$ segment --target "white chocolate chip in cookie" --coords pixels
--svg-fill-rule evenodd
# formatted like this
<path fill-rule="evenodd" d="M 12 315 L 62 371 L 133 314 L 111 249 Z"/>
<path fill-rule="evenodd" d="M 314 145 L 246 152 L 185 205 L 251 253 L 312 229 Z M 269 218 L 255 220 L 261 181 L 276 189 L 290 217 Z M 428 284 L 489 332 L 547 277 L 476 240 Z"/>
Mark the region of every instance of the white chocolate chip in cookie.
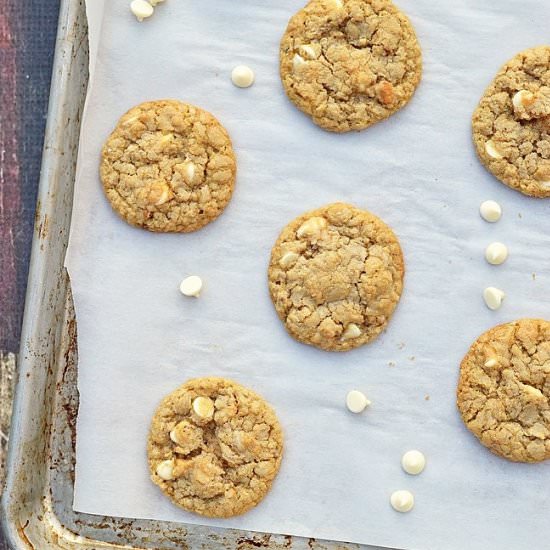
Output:
<path fill-rule="evenodd" d="M 153 15 L 154 10 L 152 5 L 148 2 L 144 0 L 133 0 L 130 4 L 130 10 L 136 17 L 139 22 L 143 21 L 143 19 L 147 18 Z"/>
<path fill-rule="evenodd" d="M 173 195 L 171 189 L 167 184 L 160 182 L 155 182 L 151 187 L 149 191 L 148 202 L 155 205 L 155 206 L 159 206 L 168 202 Z"/>
<path fill-rule="evenodd" d="M 333 0 L 334 3 L 336 8 L 339 9 L 343 8 L 343 0 Z"/>
<path fill-rule="evenodd" d="M 279 261 L 279 263 L 283 268 L 287 268 L 290 267 L 295 264 L 299 257 L 299 254 L 298 254 L 294 252 L 290 251 L 283 254 L 283 255 Z"/>
<path fill-rule="evenodd" d="M 508 250 L 506 246 L 502 243 L 498 242 L 494 242 L 489 245 L 486 249 L 485 254 L 486 259 L 490 264 L 495 265 L 499 265 L 503 263 L 507 259 L 508 255 Z"/>
<path fill-rule="evenodd" d="M 361 335 L 361 331 L 359 327 L 355 324 L 353 323 L 349 323 L 351 324 L 348 324 L 343 334 L 342 335 L 342 339 L 345 340 L 357 338 Z"/>
<path fill-rule="evenodd" d="M 173 479 L 173 474 L 174 464 L 173 460 L 166 460 L 159 463 L 156 468 L 156 472 L 159 477 L 166 481 Z"/>
<path fill-rule="evenodd" d="M 184 178 L 187 184 L 191 185 L 193 182 L 195 177 L 196 171 L 196 164 L 189 160 L 184 163 Z"/>
<path fill-rule="evenodd" d="M 232 81 L 234 85 L 240 88 L 248 88 L 254 83 L 255 77 L 253 70 L 247 66 L 243 65 L 240 65 L 235 67 L 232 71 L 231 76 Z"/>
<path fill-rule="evenodd" d="M 515 110 L 526 107 L 531 104 L 532 104 L 535 99 L 535 95 L 526 90 L 520 90 L 513 96 L 512 101 Z"/>
<path fill-rule="evenodd" d="M 213 417 L 214 411 L 214 402 L 210 398 L 206 397 L 199 396 L 193 400 L 192 406 L 195 413 L 199 418 L 204 419 L 209 419 Z"/>
<path fill-rule="evenodd" d="M 500 205 L 495 201 L 491 200 L 487 200 L 480 204 L 480 214 L 485 221 L 493 223 L 497 221 L 501 218 L 502 213 L 502 209 Z"/>
<path fill-rule="evenodd" d="M 316 216 L 317 217 L 312 217 L 304 222 L 298 229 L 296 234 L 298 238 L 318 238 L 321 234 L 323 230 L 328 226 L 327 222 L 325 218 Z"/>
<path fill-rule="evenodd" d="M 298 54 L 295 54 L 292 61 L 293 67 L 295 71 L 306 64 L 306 63 L 305 59 Z"/>
<path fill-rule="evenodd" d="M 492 310 L 496 310 L 500 308 L 505 297 L 505 293 L 501 290 L 497 288 L 493 287 L 487 287 L 483 292 L 483 297 L 486 304 L 488 308 Z"/>
<path fill-rule="evenodd" d="M 414 506 L 414 498 L 413 494 L 409 491 L 405 490 L 400 490 L 392 493 L 390 500 L 392 507 L 397 511 L 403 513 L 409 512 Z"/>
<path fill-rule="evenodd" d="M 356 414 L 361 413 L 365 408 L 371 404 L 371 403 L 363 393 L 357 390 L 352 390 L 347 394 L 346 401 L 346 405 L 348 409 L 352 412 Z"/>
<path fill-rule="evenodd" d="M 488 368 L 492 368 L 498 365 L 498 363 L 497 359 L 493 358 L 489 358 L 484 364 L 484 366 Z"/>
<path fill-rule="evenodd" d="M 502 159 L 503 155 L 498 151 L 495 144 L 492 140 L 488 140 L 485 144 L 485 150 L 486 152 L 491 158 L 496 159 Z"/>
<path fill-rule="evenodd" d="M 307 44 L 299 46 L 299 51 L 300 55 L 304 57 L 304 58 L 315 59 L 319 56 L 316 50 L 312 45 Z"/>
<path fill-rule="evenodd" d="M 408 450 L 403 456 L 401 462 L 402 467 L 405 472 L 411 475 L 417 475 L 421 473 L 424 469 L 426 465 L 426 459 L 423 453 L 417 450 Z"/>
<path fill-rule="evenodd" d="M 202 280 L 199 276 L 193 275 L 186 278 L 181 282 L 180 287 L 180 292 L 184 295 L 190 297 L 199 297 L 203 285 Z"/>

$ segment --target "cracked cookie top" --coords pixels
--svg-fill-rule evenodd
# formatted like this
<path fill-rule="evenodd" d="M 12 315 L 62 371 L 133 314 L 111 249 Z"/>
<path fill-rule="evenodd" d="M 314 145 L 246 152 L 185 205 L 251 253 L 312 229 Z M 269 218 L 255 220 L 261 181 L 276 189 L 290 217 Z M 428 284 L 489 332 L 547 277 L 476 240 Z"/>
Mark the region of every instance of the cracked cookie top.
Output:
<path fill-rule="evenodd" d="M 163 399 L 152 420 L 148 444 L 148 457 L 152 480 L 175 503 L 186 510 L 209 517 L 228 517 L 242 514 L 258 504 L 268 492 L 279 469 L 283 450 L 283 437 L 281 428 L 273 409 L 259 396 L 250 390 L 232 381 L 220 378 L 210 377 L 190 380 Z"/>
<path fill-rule="evenodd" d="M 473 344 L 461 364 L 457 395 L 457 406 L 466 425 L 486 447 L 496 454 L 513 461 L 526 462 L 537 462 L 550 458 L 550 322 L 538 319 L 523 319 L 497 326 L 484 333 Z"/>
<path fill-rule="evenodd" d="M 276 310 L 289 333 L 299 341 L 328 351 L 346 351 L 374 340 L 386 326 L 399 300 L 403 287 L 404 264 L 400 245 L 392 230 L 377 217 L 368 212 L 343 203 L 335 203 L 307 213 L 290 222 L 282 231 L 272 251 L 268 274 L 270 294 Z"/>
<path fill-rule="evenodd" d="M 236 162 L 230 139 L 225 129 L 211 114 L 197 107 L 174 100 L 161 100 L 143 103 L 131 109 L 121 118 L 102 149 L 100 173 L 105 192 L 114 210 L 130 224 L 157 232 L 190 232 L 199 229 L 219 216 L 232 196 L 236 173 Z"/>
<path fill-rule="evenodd" d="M 473 115 L 473 139 L 478 156 L 486 168 L 504 184 L 525 194 L 536 197 L 550 197 L 550 46 L 542 46 L 526 50 L 518 54 L 503 66 L 485 92 Z"/>
<path fill-rule="evenodd" d="M 280 45 L 280 72 L 285 91 L 292 102 L 318 125 L 327 130 L 337 132 L 360 130 L 388 117 L 404 106 L 411 98 L 421 78 L 422 65 L 420 48 L 413 28 L 407 17 L 398 10 L 390 0 L 312 0 L 290 20 Z"/>

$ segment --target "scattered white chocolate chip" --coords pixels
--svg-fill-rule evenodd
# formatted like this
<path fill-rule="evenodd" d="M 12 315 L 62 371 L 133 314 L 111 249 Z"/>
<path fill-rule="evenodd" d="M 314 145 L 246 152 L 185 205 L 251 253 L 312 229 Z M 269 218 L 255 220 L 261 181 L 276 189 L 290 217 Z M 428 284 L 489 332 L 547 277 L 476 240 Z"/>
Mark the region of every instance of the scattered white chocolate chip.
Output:
<path fill-rule="evenodd" d="M 294 264 L 298 260 L 299 256 L 300 255 L 294 252 L 290 251 L 284 254 L 279 261 L 279 263 L 283 268 L 289 267 Z"/>
<path fill-rule="evenodd" d="M 493 287 L 487 287 L 483 292 L 483 297 L 486 304 L 488 308 L 492 310 L 496 310 L 500 308 L 505 297 L 505 293 L 501 290 L 497 288 Z"/>
<path fill-rule="evenodd" d="M 293 65 L 293 69 L 296 70 L 300 67 L 304 65 L 306 62 L 304 59 L 304 58 L 297 54 L 295 54 L 292 61 Z"/>
<path fill-rule="evenodd" d="M 484 364 L 485 367 L 490 368 L 494 367 L 498 365 L 498 361 L 494 358 L 490 358 L 492 359 L 488 359 Z"/>
<path fill-rule="evenodd" d="M 497 221 L 501 218 L 502 212 L 502 208 L 496 201 L 488 200 L 481 203 L 480 208 L 480 215 L 485 221 L 493 223 Z"/>
<path fill-rule="evenodd" d="M 232 81 L 234 85 L 240 88 L 245 88 L 249 87 L 254 83 L 255 77 L 253 70 L 247 66 L 243 65 L 240 65 L 235 67 L 232 71 L 231 76 Z"/>
<path fill-rule="evenodd" d="M 408 450 L 402 457 L 401 464 L 404 471 L 409 474 L 413 475 L 417 475 L 421 473 L 424 469 L 426 465 L 426 461 L 425 457 L 423 453 L 417 450 Z"/>
<path fill-rule="evenodd" d="M 344 340 L 353 339 L 358 337 L 361 335 L 361 331 L 359 327 L 355 324 L 353 323 L 349 323 L 351 324 L 348 324 L 343 334 L 342 335 L 342 339 Z"/>
<path fill-rule="evenodd" d="M 496 159 L 502 159 L 503 155 L 498 151 L 493 141 L 494 140 L 488 140 L 485 145 L 485 149 L 488 155 L 493 158 Z"/>
<path fill-rule="evenodd" d="M 193 275 L 186 278 L 181 282 L 180 286 L 180 290 L 183 295 L 191 297 L 199 297 L 203 285 L 202 280 L 199 276 Z"/>
<path fill-rule="evenodd" d="M 397 511 L 402 513 L 409 512 L 413 508 L 414 504 L 414 498 L 413 494 L 409 491 L 405 490 L 399 490 L 392 493 L 390 500 L 392 507 Z"/>
<path fill-rule="evenodd" d="M 485 257 L 488 262 L 493 265 L 499 265 L 503 263 L 507 259 L 508 255 L 508 251 L 506 246 L 502 243 L 498 242 L 494 242 L 487 246 L 485 253 Z"/>
<path fill-rule="evenodd" d="M 317 57 L 316 50 L 310 45 L 305 44 L 307 45 L 301 45 L 299 48 L 300 55 L 306 58 L 312 59 L 316 59 Z"/>
<path fill-rule="evenodd" d="M 347 394 L 346 401 L 346 405 L 348 409 L 352 412 L 357 414 L 362 412 L 365 408 L 371 404 L 371 403 L 363 393 L 357 390 L 352 390 Z"/>
<path fill-rule="evenodd" d="M 526 90 L 520 90 L 513 96 L 512 100 L 514 108 L 518 109 L 527 105 L 533 102 L 534 97 L 532 93 Z"/>
<path fill-rule="evenodd" d="M 156 468 L 156 472 L 159 477 L 166 481 L 173 479 L 173 467 L 174 465 L 172 460 L 166 460 L 159 463 Z"/>
<path fill-rule="evenodd" d="M 193 400 L 192 406 L 194 411 L 196 415 L 203 419 L 208 419 L 212 417 L 214 412 L 214 402 L 210 398 L 206 397 L 199 396 Z"/>
<path fill-rule="evenodd" d="M 296 233 L 298 238 L 307 237 L 318 237 L 322 231 L 327 227 L 327 221 L 322 217 L 312 217 L 304 222 L 298 229 Z"/>
<path fill-rule="evenodd" d="M 139 22 L 143 21 L 143 19 L 150 17 L 154 11 L 153 7 L 150 3 L 145 0 L 133 0 L 130 4 L 130 10 L 136 17 Z"/>

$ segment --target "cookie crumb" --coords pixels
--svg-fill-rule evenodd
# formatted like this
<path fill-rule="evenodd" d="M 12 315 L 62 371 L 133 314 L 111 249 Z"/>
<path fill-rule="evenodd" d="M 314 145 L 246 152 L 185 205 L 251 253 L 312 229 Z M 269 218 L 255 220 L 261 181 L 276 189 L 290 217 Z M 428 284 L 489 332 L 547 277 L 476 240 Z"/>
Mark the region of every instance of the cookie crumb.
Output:
<path fill-rule="evenodd" d="M 410 360 L 408 361 L 415 361 L 415 356 L 411 356 L 407 358 Z"/>
<path fill-rule="evenodd" d="M 424 399 L 425 401 L 429 401 L 430 399 L 430 395 L 428 394 L 426 395 L 425 395 Z"/>
<path fill-rule="evenodd" d="M 390 361 L 389 363 L 388 361 L 388 366 L 391 367 L 395 367 L 396 365 L 396 363 L 392 361 Z"/>
<path fill-rule="evenodd" d="M 533 281 L 536 280 L 536 273 L 532 273 L 532 279 Z"/>

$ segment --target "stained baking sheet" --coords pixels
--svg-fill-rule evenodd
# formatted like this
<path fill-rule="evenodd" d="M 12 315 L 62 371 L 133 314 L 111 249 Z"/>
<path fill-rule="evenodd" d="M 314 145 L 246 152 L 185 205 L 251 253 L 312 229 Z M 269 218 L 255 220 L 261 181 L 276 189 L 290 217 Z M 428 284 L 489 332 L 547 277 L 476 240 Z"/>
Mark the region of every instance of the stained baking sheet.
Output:
<path fill-rule="evenodd" d="M 503 62 L 522 49 L 546 42 L 548 9 L 538 0 L 500 2 L 401 0 L 399 4 L 415 25 L 424 54 L 424 79 L 410 105 L 387 121 L 359 134 L 335 135 L 318 129 L 286 100 L 278 76 L 278 42 L 290 16 L 302 6 L 302 0 L 259 1 L 169 0 L 157 7 L 154 17 L 140 24 L 129 13 L 126 0 L 89 4 L 93 75 L 82 130 L 70 246 L 67 258 L 78 320 L 80 409 L 78 420 L 75 509 L 82 512 L 195 523 L 415 549 L 523 549 L 549 537 L 550 464 L 526 465 L 509 463 L 489 453 L 464 428 L 455 409 L 454 393 L 460 359 L 476 336 L 494 324 L 525 316 L 548 316 L 550 283 L 548 264 L 548 201 L 526 198 L 497 183 L 477 162 L 470 139 L 470 116 L 486 85 Z M 266 272 L 270 249 L 281 228 L 298 213 L 339 199 L 370 209 L 392 226 L 402 242 L 407 266 L 404 295 L 387 332 L 371 345 L 343 354 L 328 353 L 299 344 L 286 335 L 267 296 Z M 228 376 L 263 394 L 275 406 L 286 433 L 286 456 L 272 492 L 256 509 L 239 518 L 209 521 L 172 506 L 148 479 L 145 444 L 150 417 L 162 397 L 191 376 Z M 221 218 L 195 234 L 159 235 L 132 228 L 115 216 L 103 195 L 97 171 L 101 146 L 121 114 L 140 101 L 170 97 L 192 102 L 216 114 L 232 135 L 240 169 L 234 198 Z M 426 471 L 419 477 L 408 477 L 398 466 L 402 452 L 418 447 L 429 457 Z M 365 391 L 374 404 L 364 415 L 353 416 L 344 409 L 345 393 L 354 387 Z M 245 62 L 256 71 L 257 83 L 248 90 L 234 89 L 229 77 L 232 67 Z M 410 514 L 398 514 L 388 505 L 391 491 L 404 488 L 414 491 L 417 505 Z M 188 274 L 201 274 L 206 286 L 200 300 L 184 299 L 178 292 L 179 281 Z M 494 239 L 508 244 L 511 258 L 501 267 L 487 265 L 482 250 Z M 504 218 L 494 226 L 479 219 L 478 203 L 492 197 L 504 207 Z M 502 310 L 488 311 L 480 298 L 483 287 L 498 286 L 508 293 Z"/>

